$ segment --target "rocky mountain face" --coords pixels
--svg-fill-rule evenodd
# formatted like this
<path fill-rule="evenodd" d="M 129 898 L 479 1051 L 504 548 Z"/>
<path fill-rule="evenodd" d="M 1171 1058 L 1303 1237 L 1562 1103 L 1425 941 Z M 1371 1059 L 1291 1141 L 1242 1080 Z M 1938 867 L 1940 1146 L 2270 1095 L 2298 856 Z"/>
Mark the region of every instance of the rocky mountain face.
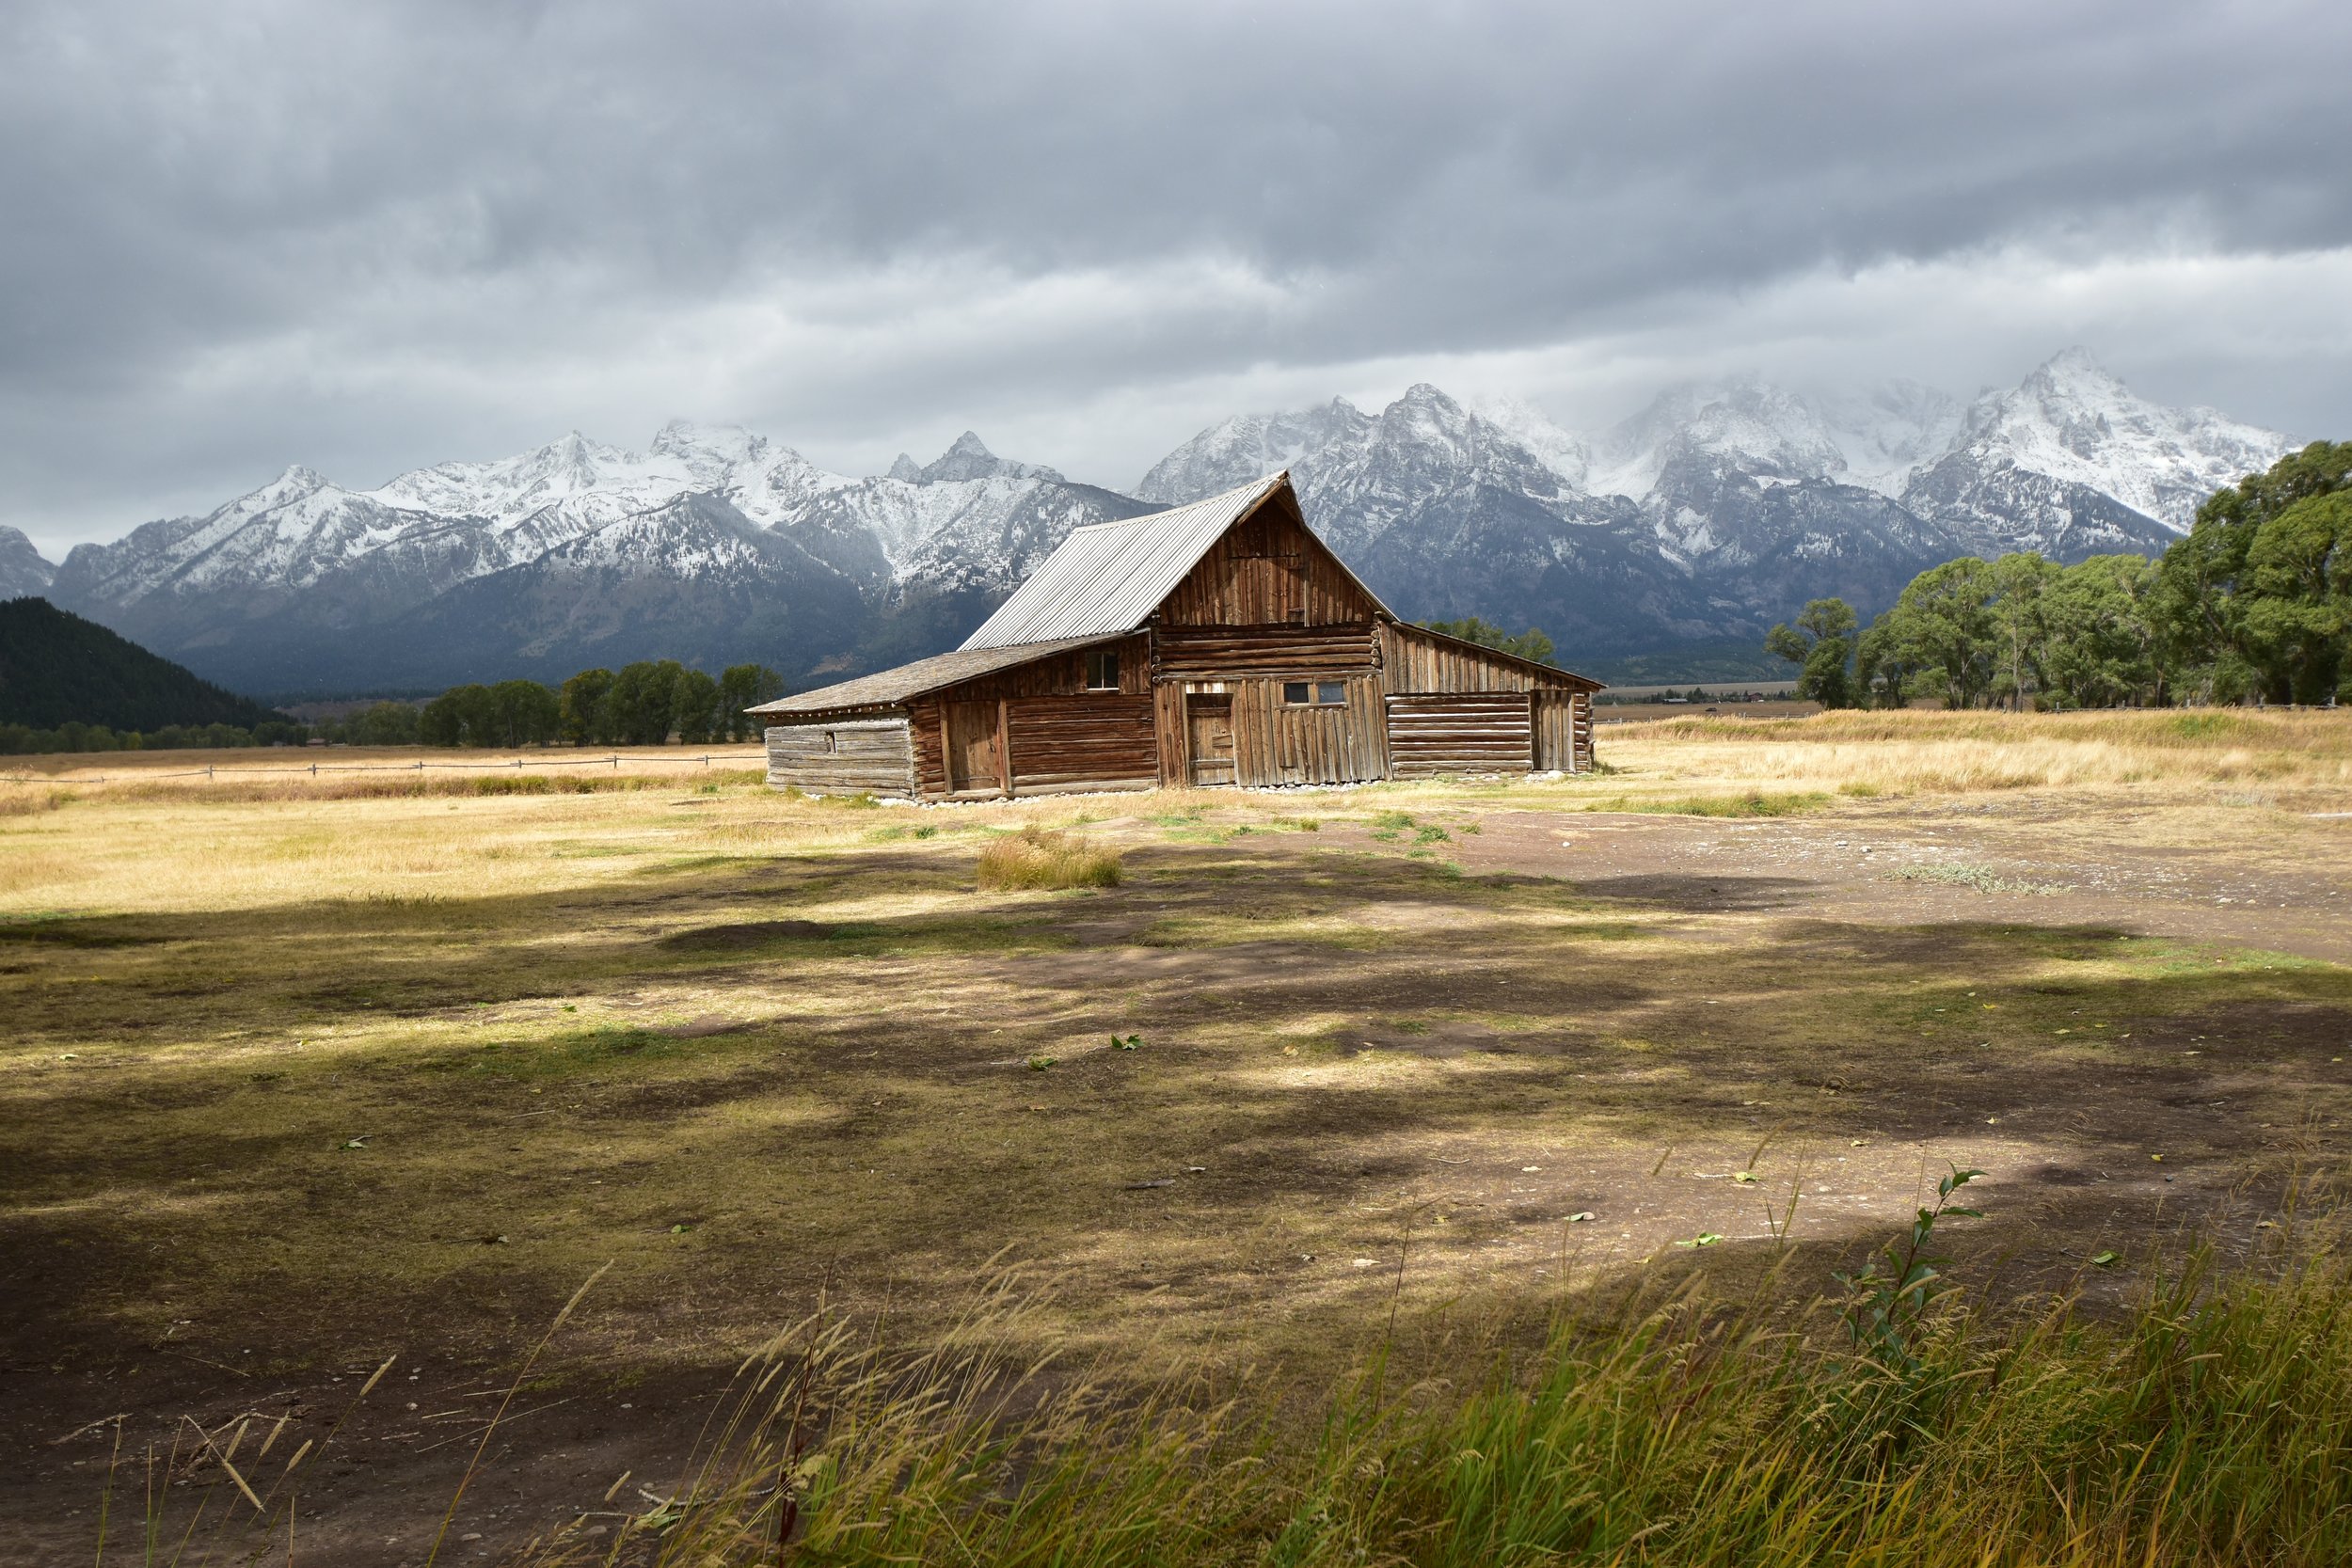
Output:
<path fill-rule="evenodd" d="M 30 538 L 21 531 L 11 527 L 0 526 L 0 601 L 24 596 L 44 594 L 55 578 L 55 569 L 45 558 L 41 557 Z"/>
<path fill-rule="evenodd" d="M 1920 569 L 1955 555 L 2032 547 L 2065 561 L 2106 550 L 2160 550 L 2212 489 L 2273 462 L 2286 440 L 2205 410 L 2169 410 L 2137 398 L 2081 352 L 2069 350 L 2022 382 L 1965 404 L 1914 382 L 1819 398 L 1750 378 L 1674 389 L 1610 429 L 1571 433 L 1523 403 L 1460 401 L 1423 384 L 1375 413 L 1340 400 L 1293 413 L 1234 417 L 1185 441 L 1125 496 L 996 456 L 971 432 L 927 465 L 902 454 L 883 476 L 847 478 L 751 432 L 672 424 L 636 453 L 572 436 L 517 457 L 421 468 L 372 490 L 350 490 L 300 467 L 205 515 L 151 522 L 113 544 L 79 546 L 54 572 L 15 531 L 0 530 L 0 594 L 38 592 L 216 680 L 271 695 L 420 688 L 673 656 L 710 666 L 756 657 L 805 684 L 951 648 L 1076 526 L 1184 502 L 1290 468 L 1311 522 L 1394 608 L 1413 618 L 1469 615 L 1547 629 L 1571 660 L 1706 642 L 1748 648 L 1806 599 L 1835 594 L 1874 612 Z"/>
<path fill-rule="evenodd" d="M 797 452 L 745 431 L 671 425 L 638 453 L 571 436 L 511 459 L 420 468 L 370 491 L 351 491 L 300 467 L 207 515 L 149 523 L 115 544 L 76 547 L 48 587 L 55 600 L 237 689 L 280 694 L 435 686 L 522 673 L 556 679 L 586 666 L 672 656 L 713 666 L 756 657 L 802 678 L 951 647 L 1075 525 L 1149 511 L 1142 503 L 994 456 L 969 432 L 934 463 L 896 476 L 855 480 L 818 469 Z"/>
<path fill-rule="evenodd" d="M 1697 641 L 1750 641 L 1811 598 L 1836 594 L 1873 613 L 1920 570 L 1956 555 L 2033 549 L 2068 562 L 2106 551 L 2156 552 L 2186 527 L 2203 496 L 2281 455 L 2287 440 L 2206 410 L 2170 410 L 2137 398 L 2080 350 L 2066 351 L 2013 388 L 1964 404 L 1922 384 L 1899 381 L 1831 398 L 1803 395 L 1751 378 L 1672 389 L 1620 424 L 1587 435 L 1564 430 L 1523 404 L 1463 404 L 1424 384 L 1375 415 L 1340 401 L 1293 414 L 1240 417 L 1203 432 L 1153 467 L 1136 491 L 1160 505 L 1195 499 L 1274 467 L 1291 467 L 1311 521 L 1399 611 L 1417 618 L 1470 614 L 1543 627 L 1571 653 L 1632 654 Z"/>

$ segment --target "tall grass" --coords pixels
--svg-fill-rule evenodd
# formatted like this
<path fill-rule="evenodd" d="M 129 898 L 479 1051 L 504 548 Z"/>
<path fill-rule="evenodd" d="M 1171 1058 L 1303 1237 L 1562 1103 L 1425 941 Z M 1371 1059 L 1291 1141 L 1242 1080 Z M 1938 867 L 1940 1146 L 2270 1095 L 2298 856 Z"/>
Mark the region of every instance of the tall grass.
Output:
<path fill-rule="evenodd" d="M 1385 1351 L 1303 1419 L 1176 1385 L 1140 1391 L 1004 1347 L 1041 1342 L 1041 1301 L 1015 1275 L 999 1275 L 962 1320 L 911 1360 L 834 1310 L 821 1309 L 744 1361 L 681 1477 L 575 1518 L 507 1559 L 527 1568 L 975 1563 L 1064 1568 L 1394 1565 L 1472 1568 L 1568 1561 L 1690 1565 L 1866 1563 L 1890 1568 L 2279 1564 L 2315 1568 L 2352 1558 L 2352 1273 L 2328 1237 L 2291 1229 L 2252 1265 L 2222 1275 L 2209 1247 L 2158 1267 L 2123 1310 L 2094 1315 L 2069 1297 L 1999 1328 L 1958 1307 L 1914 1323 L 1902 1347 L 1772 1326 L 1763 1308 L 1710 1298 L 1702 1275 L 1584 1317 L 1562 1311 L 1546 1343 L 1523 1360 L 1497 1351 L 1454 1381 L 1394 1385 Z M 233 1435 L 195 1494 L 151 1491 L 144 1543 L 196 1539 L 232 1550 L 284 1538 L 288 1482 L 310 1444 L 270 1482 L 237 1472 Z"/>
<path fill-rule="evenodd" d="M 1032 825 L 989 843 L 979 853 L 977 868 L 978 886 L 983 890 L 1018 891 L 1118 886 L 1122 877 L 1120 853 L 1082 836 Z"/>
<path fill-rule="evenodd" d="M 1306 1429 L 1165 1391 L 1114 1400 L 1102 1385 L 995 1354 L 1008 1294 L 910 1367 L 820 1316 L 746 1365 L 720 1436 L 677 1493 L 606 1542 L 561 1532 L 527 1558 L 539 1568 L 592 1562 L 873 1564 L 1411 1564 L 1438 1568 L 1548 1563 L 1994 1565 L 2330 1564 L 2352 1560 L 2352 1281 L 2333 1247 L 2307 1241 L 2251 1272 L 2218 1278 L 2208 1250 L 2153 1278 L 2121 1318 L 2098 1319 L 2069 1300 L 2001 1332 L 1957 1309 L 1933 1321 L 1901 1364 L 1772 1328 L 1690 1286 L 1597 1326 L 1563 1320 L 1529 1366 L 1497 1356 L 1465 1390 L 1436 1383 L 1388 1391 L 1377 1362 Z"/>

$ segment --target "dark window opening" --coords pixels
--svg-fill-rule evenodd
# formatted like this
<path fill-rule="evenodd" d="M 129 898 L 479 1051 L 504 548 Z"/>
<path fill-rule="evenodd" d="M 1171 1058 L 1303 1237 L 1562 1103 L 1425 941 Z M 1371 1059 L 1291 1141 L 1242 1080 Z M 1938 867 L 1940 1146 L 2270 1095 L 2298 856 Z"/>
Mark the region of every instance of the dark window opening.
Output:
<path fill-rule="evenodd" d="M 1343 706 L 1345 702 L 1344 683 L 1336 681 L 1315 683 L 1306 682 L 1287 682 L 1283 684 L 1283 701 L 1286 705 L 1308 706 Z"/>
<path fill-rule="evenodd" d="M 1317 705 L 1343 705 L 1345 700 L 1343 684 L 1340 682 L 1325 682 L 1317 684 Z"/>
<path fill-rule="evenodd" d="M 1090 652 L 1086 655 L 1085 671 L 1085 689 L 1117 691 L 1120 688 L 1120 659 L 1116 650 Z"/>
<path fill-rule="evenodd" d="M 837 748 L 837 737 L 834 732 L 827 731 L 822 734 L 822 751 L 829 753 L 836 752 Z"/>
<path fill-rule="evenodd" d="M 1302 626 L 1306 623 L 1307 611 L 1304 606 L 1286 610 L 1285 617 L 1288 624 Z"/>

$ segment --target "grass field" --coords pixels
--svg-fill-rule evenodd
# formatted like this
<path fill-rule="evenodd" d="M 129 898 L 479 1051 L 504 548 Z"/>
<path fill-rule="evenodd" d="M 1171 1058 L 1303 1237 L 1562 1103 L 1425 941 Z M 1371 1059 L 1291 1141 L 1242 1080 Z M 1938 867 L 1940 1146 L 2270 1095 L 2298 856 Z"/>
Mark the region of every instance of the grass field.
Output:
<path fill-rule="evenodd" d="M 820 1308 L 876 1355 L 984 1341 L 987 1356 L 1062 1359 L 1035 1398 L 1063 1422 L 1081 1386 L 1118 1411 L 1224 1404 L 1267 1456 L 1327 1454 L 1334 1388 L 1389 1474 L 1458 1420 L 1498 1366 L 1581 1365 L 1562 1324 L 1634 1345 L 1641 1300 L 1735 1301 L 1751 1343 L 1834 1341 L 1830 1275 L 1908 1223 L 1916 1193 L 1952 1164 L 1982 1167 L 1985 1216 L 1948 1236 L 1979 1336 L 2009 1332 L 2074 1296 L 2090 1324 L 2141 1324 L 2173 1258 L 2201 1247 L 2216 1280 L 2289 1267 L 2271 1228 L 2290 1189 L 2324 1195 L 2348 1098 L 2352 729 L 2339 714 L 1898 715 L 1613 725 L 1597 775 L 1260 795 L 1184 791 L 930 810 L 775 796 L 743 764 L 495 772 L 151 779 L 189 757 L 60 759 L 0 791 L 0 1116 L 7 1117 L 8 1438 L 23 1458 L 0 1489 L 31 1560 L 89 1560 L 108 1453 L 238 1430 L 318 1440 L 371 1369 L 399 1359 L 309 1473 L 305 1529 L 322 1561 L 419 1561 L 501 1388 L 580 1282 L 606 1264 L 500 1430 L 446 1550 L 476 1560 L 579 1514 L 595 1548 L 671 1497 L 698 1423 L 744 1355 Z M 1443 1508 L 1352 1492 L 1307 1560 L 1503 1560 L 1406 1547 Z M 2300 1310 L 2342 1314 L 2342 1287 L 2310 1248 L 2293 1256 Z M 1164 1560 L 1215 1560 L 1282 1512 L 1255 1492 L 1228 1534 Z M 191 1507 L 224 1479 L 201 1446 L 158 1495 Z M 2036 1341 L 2056 1369 L 2074 1329 Z"/>

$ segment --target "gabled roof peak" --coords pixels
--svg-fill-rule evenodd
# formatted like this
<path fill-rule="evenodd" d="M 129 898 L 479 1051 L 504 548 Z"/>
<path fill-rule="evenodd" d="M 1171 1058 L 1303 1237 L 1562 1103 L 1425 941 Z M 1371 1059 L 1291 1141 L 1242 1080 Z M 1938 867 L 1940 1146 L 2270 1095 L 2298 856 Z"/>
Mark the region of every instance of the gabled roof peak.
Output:
<path fill-rule="evenodd" d="M 971 650 L 1129 631 L 1140 626 L 1228 530 L 1291 485 L 1286 470 L 1184 506 L 1135 517 L 1077 527 L 999 610 L 961 645 Z"/>

